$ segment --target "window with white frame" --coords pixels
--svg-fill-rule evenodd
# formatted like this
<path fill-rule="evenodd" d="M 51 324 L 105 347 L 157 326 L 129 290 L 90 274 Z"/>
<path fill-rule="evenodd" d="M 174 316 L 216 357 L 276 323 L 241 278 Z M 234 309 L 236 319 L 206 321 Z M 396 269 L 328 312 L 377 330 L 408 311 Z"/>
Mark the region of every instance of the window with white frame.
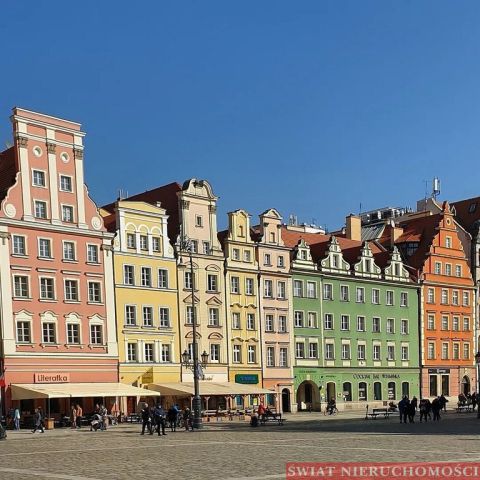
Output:
<path fill-rule="evenodd" d="M 219 319 L 219 309 L 217 308 L 209 308 L 209 310 L 208 325 L 216 327 L 220 326 Z"/>
<path fill-rule="evenodd" d="M 38 242 L 39 248 L 39 255 L 37 255 L 41 258 L 52 258 L 51 240 L 50 239 L 40 238 Z"/>
<path fill-rule="evenodd" d="M 350 360 L 351 358 L 351 353 L 350 344 L 346 343 L 344 343 L 342 344 L 341 353 L 341 359 L 344 360 Z"/>
<path fill-rule="evenodd" d="M 34 202 L 34 214 L 35 218 L 42 219 L 47 219 L 47 203 L 44 201 L 38 201 L 38 200 Z"/>
<path fill-rule="evenodd" d="M 401 346 L 401 357 L 402 361 L 408 361 L 409 359 L 409 347 L 407 346 Z"/>
<path fill-rule="evenodd" d="M 45 277 L 41 277 L 40 280 L 40 298 L 43 300 L 54 300 L 55 298 L 54 278 Z"/>
<path fill-rule="evenodd" d="M 365 360 L 366 356 L 366 348 L 365 344 L 358 344 L 357 347 L 357 359 L 361 361 Z"/>
<path fill-rule="evenodd" d="M 220 345 L 218 344 L 211 344 L 210 347 L 210 362 L 212 363 L 216 363 L 220 362 Z"/>
<path fill-rule="evenodd" d="M 437 275 L 441 275 L 441 272 L 442 266 L 441 262 L 435 262 L 434 271 L 435 274 Z"/>
<path fill-rule="evenodd" d="M 377 344 L 374 344 L 373 347 L 373 360 L 376 361 L 380 361 L 381 359 L 381 346 Z"/>
<path fill-rule="evenodd" d="M 255 330 L 255 314 L 251 313 L 247 313 L 247 330 Z"/>
<path fill-rule="evenodd" d="M 165 289 L 167 289 L 169 285 L 168 278 L 168 270 L 164 269 L 159 269 L 158 272 L 158 288 Z"/>
<path fill-rule="evenodd" d="M 191 252 L 194 253 L 198 253 L 198 241 L 196 240 L 191 240 L 190 243 Z"/>
<path fill-rule="evenodd" d="M 193 286 L 194 277 L 190 271 L 185 271 L 184 274 L 184 288 L 190 290 L 194 287 Z"/>
<path fill-rule="evenodd" d="M 401 334 L 404 335 L 408 335 L 409 331 L 409 324 L 408 319 L 402 319 L 401 322 Z"/>
<path fill-rule="evenodd" d="M 307 317 L 307 327 L 310 328 L 317 328 L 317 313 L 315 312 L 308 312 Z"/>
<path fill-rule="evenodd" d="M 447 276 L 451 276 L 452 274 L 452 265 L 447 263 L 446 265 L 445 263 L 445 275 Z"/>
<path fill-rule="evenodd" d="M 312 282 L 308 281 L 306 284 L 307 290 L 307 298 L 316 298 L 316 282 Z"/>
<path fill-rule="evenodd" d="M 250 261 L 251 263 L 251 254 L 250 250 L 244 250 L 244 261 L 249 263 Z"/>
<path fill-rule="evenodd" d="M 393 304 L 394 306 L 394 292 L 389 290 L 387 290 L 386 293 L 386 305 L 392 306 Z"/>
<path fill-rule="evenodd" d="M 266 357 L 266 361 L 267 367 L 274 367 L 275 365 L 275 351 L 274 347 L 269 346 L 268 348 L 267 346 Z"/>
<path fill-rule="evenodd" d="M 274 330 L 274 318 L 273 314 L 266 314 L 265 319 L 265 331 L 268 332 L 273 332 Z"/>
<path fill-rule="evenodd" d="M 435 359 L 435 343 L 431 342 L 428 343 L 427 352 L 427 357 L 430 361 L 431 360 Z"/>
<path fill-rule="evenodd" d="M 152 343 L 145 343 L 144 346 L 144 361 L 147 363 L 152 363 L 154 360 L 154 344 Z"/>
<path fill-rule="evenodd" d="M 264 297 L 267 298 L 272 298 L 273 296 L 273 284 L 272 280 L 264 280 Z"/>
<path fill-rule="evenodd" d="M 32 173 L 32 185 L 34 186 L 41 187 L 45 187 L 46 183 L 45 182 L 45 172 L 38 170 L 33 170 Z"/>
<path fill-rule="evenodd" d="M 134 249 L 136 249 L 136 235 L 133 233 L 128 233 L 126 234 L 127 244 L 127 248 Z"/>
<path fill-rule="evenodd" d="M 400 297 L 400 306 L 403 307 L 407 307 L 408 305 L 408 293 L 406 292 L 401 292 Z"/>
<path fill-rule="evenodd" d="M 326 282 L 323 287 L 323 296 L 324 300 L 333 300 L 333 285 L 331 284 L 327 284 Z"/>
<path fill-rule="evenodd" d="M 269 266 L 271 266 L 271 255 L 267 253 L 265 253 L 264 256 L 264 265 Z"/>
<path fill-rule="evenodd" d="M 279 366 L 282 367 L 288 367 L 288 348 L 284 347 L 280 347 L 279 352 Z"/>
<path fill-rule="evenodd" d="M 136 306 L 134 305 L 126 305 L 125 308 L 125 325 L 129 326 L 133 326 L 136 325 Z"/>
<path fill-rule="evenodd" d="M 442 289 L 441 294 L 441 303 L 444 304 L 448 304 L 448 299 L 449 295 L 448 294 L 448 290 L 446 289 Z"/>
<path fill-rule="evenodd" d="M 468 317 L 463 317 L 463 331 L 470 331 L 470 318 Z"/>
<path fill-rule="evenodd" d="M 463 346 L 463 359 L 465 360 L 469 360 L 470 358 L 470 344 L 468 343 L 464 343 Z"/>
<path fill-rule="evenodd" d="M 231 293 L 234 294 L 239 294 L 240 292 L 240 282 L 239 277 L 235 276 L 232 276 L 231 279 L 230 283 L 231 285 Z"/>
<path fill-rule="evenodd" d="M 159 317 L 160 327 L 165 328 L 169 328 L 170 326 L 170 321 L 169 308 L 165 307 L 160 307 L 159 310 Z"/>
<path fill-rule="evenodd" d="M 145 251 L 149 250 L 148 249 L 148 236 L 146 235 L 140 235 L 139 238 L 140 250 Z"/>
<path fill-rule="evenodd" d="M 74 261 L 76 260 L 75 255 L 75 246 L 74 242 L 65 241 L 64 243 L 63 241 L 63 259 L 69 261 Z"/>
<path fill-rule="evenodd" d="M 287 317 L 284 315 L 279 315 L 278 320 L 278 332 L 281 333 L 286 333 L 287 331 Z"/>
<path fill-rule="evenodd" d="M 318 357 L 318 344 L 316 343 L 309 343 L 309 355 L 308 355 L 310 359 L 317 359 Z"/>
<path fill-rule="evenodd" d="M 285 262 L 284 257 L 283 255 L 279 255 L 277 258 L 277 266 L 280 268 L 284 268 L 285 266 Z"/>
<path fill-rule="evenodd" d="M 253 345 L 249 345 L 247 349 L 247 359 L 248 363 L 256 363 L 256 347 Z"/>
<path fill-rule="evenodd" d="M 248 295 L 254 295 L 254 279 L 250 278 L 246 278 L 245 283 L 245 294 Z"/>
<path fill-rule="evenodd" d="M 241 345 L 233 345 L 233 363 L 241 363 Z"/>
<path fill-rule="evenodd" d="M 91 303 L 101 303 L 102 301 L 101 285 L 100 282 L 89 281 L 88 284 L 88 301 Z"/>
<path fill-rule="evenodd" d="M 334 355 L 334 344 L 332 343 L 326 343 L 324 352 L 325 354 L 325 360 L 334 360 L 335 356 Z"/>
<path fill-rule="evenodd" d="M 157 253 L 161 251 L 161 242 L 159 237 L 152 237 L 152 251 Z"/>
<path fill-rule="evenodd" d="M 378 289 L 373 288 L 372 291 L 372 304 L 380 304 L 380 290 Z"/>
<path fill-rule="evenodd" d="M 210 292 L 217 292 L 218 290 L 218 276 L 215 274 L 208 274 L 207 277 L 207 290 Z"/>
<path fill-rule="evenodd" d="M 459 360 L 460 356 L 460 347 L 459 343 L 453 343 L 452 348 L 452 358 L 455 360 Z"/>
<path fill-rule="evenodd" d="M 296 342 L 295 349 L 296 358 L 300 358 L 301 359 L 305 358 L 305 344 L 302 342 Z"/>
<path fill-rule="evenodd" d="M 74 221 L 74 213 L 73 206 L 66 205 L 62 205 L 62 221 L 64 222 L 73 223 Z"/>
<path fill-rule="evenodd" d="M 136 362 L 137 360 L 137 343 L 128 343 L 127 346 L 127 361 L 130 362 Z"/>
<path fill-rule="evenodd" d="M 297 297 L 303 297 L 303 282 L 299 280 L 294 280 L 293 285 L 294 283 L 294 296 Z"/>
<path fill-rule="evenodd" d="M 19 275 L 15 275 L 14 278 L 14 296 L 17 298 L 29 298 L 29 279 L 27 276 Z"/>
<path fill-rule="evenodd" d="M 56 342 L 56 324 L 52 322 L 46 322 L 42 323 L 42 343 L 49 344 L 55 344 Z"/>
<path fill-rule="evenodd" d="M 388 318 L 387 321 L 386 328 L 386 332 L 389 334 L 394 334 L 395 332 L 395 319 L 391 318 Z"/>
<path fill-rule="evenodd" d="M 142 310 L 143 324 L 144 327 L 153 327 L 153 308 L 150 306 L 143 306 Z"/>
<path fill-rule="evenodd" d="M 17 335 L 17 342 L 20 343 L 31 343 L 31 326 L 30 322 L 26 321 L 17 321 L 16 325 Z"/>
<path fill-rule="evenodd" d="M 350 319 L 349 315 L 341 315 L 341 330 L 346 331 L 348 331 L 350 328 Z"/>
<path fill-rule="evenodd" d="M 233 248 L 232 251 L 232 259 L 236 261 L 239 261 L 240 259 L 240 249 L 236 248 Z"/>
<path fill-rule="evenodd" d="M 25 256 L 26 254 L 26 244 L 25 237 L 23 236 L 17 235 L 13 235 L 12 237 L 13 253 L 15 255 L 20 255 Z"/>
<path fill-rule="evenodd" d="M 460 318 L 457 316 L 453 316 L 452 319 L 452 331 L 459 331 L 460 329 Z"/>
<path fill-rule="evenodd" d="M 448 343 L 442 343 L 442 350 L 441 359 L 444 360 L 448 359 L 449 357 L 449 347 Z"/>
<path fill-rule="evenodd" d="M 64 192 L 71 192 L 73 191 L 72 186 L 72 178 L 68 176 L 64 175 L 60 175 L 60 190 Z"/>
<path fill-rule="evenodd" d="M 340 300 L 343 301 L 349 301 L 349 286 L 347 285 L 341 285 L 340 288 Z"/>
<path fill-rule="evenodd" d="M 365 301 L 365 291 L 363 287 L 357 287 L 356 290 L 356 302 L 359 303 L 364 303 Z"/>
<path fill-rule="evenodd" d="M 286 299 L 286 283 L 283 281 L 278 281 L 277 284 L 277 298 L 280 299 Z"/>
<path fill-rule="evenodd" d="M 195 215 L 195 226 L 200 228 L 203 227 L 203 217 L 200 215 Z"/>
<path fill-rule="evenodd" d="M 99 262 L 99 254 L 98 245 L 89 244 L 88 246 L 87 244 L 87 262 L 90 263 L 98 264 Z"/>
<path fill-rule="evenodd" d="M 379 333 L 381 330 L 381 319 L 378 317 L 373 317 L 372 320 L 372 332 L 375 333 Z"/>
<path fill-rule="evenodd" d="M 462 266 L 460 265 L 456 265 L 455 268 L 455 273 L 456 277 L 462 277 Z"/>
<path fill-rule="evenodd" d="M 304 316 L 303 311 L 294 311 L 294 326 L 297 328 L 303 328 L 304 324 Z"/>
<path fill-rule="evenodd" d="M 452 238 L 448 236 L 446 236 L 445 240 L 445 244 L 446 248 L 452 248 Z"/>
<path fill-rule="evenodd" d="M 103 343 L 102 325 L 94 324 L 90 326 L 90 343 L 93 345 L 102 345 Z"/>
<path fill-rule="evenodd" d="M 432 304 L 435 303 L 435 289 L 433 288 L 428 288 L 427 299 L 427 303 L 428 303 Z"/>
<path fill-rule="evenodd" d="M 327 313 L 324 316 L 324 329 L 327 330 L 332 330 L 334 327 L 334 323 L 333 314 Z"/>
<path fill-rule="evenodd" d="M 134 285 L 134 279 L 135 275 L 134 266 L 132 265 L 124 265 L 123 268 L 123 274 L 124 272 L 123 279 L 124 285 Z"/>
<path fill-rule="evenodd" d="M 204 241 L 202 242 L 203 250 L 203 254 L 208 255 L 210 254 L 212 249 L 211 250 L 210 242 L 208 241 Z"/>
<path fill-rule="evenodd" d="M 65 300 L 68 301 L 78 301 L 79 297 L 78 285 L 78 281 L 76 280 L 67 279 L 64 284 L 65 286 Z"/>
<path fill-rule="evenodd" d="M 170 344 L 162 344 L 161 347 L 161 362 L 165 363 L 169 363 L 172 361 L 171 356 L 171 351 Z"/>
<path fill-rule="evenodd" d="M 470 302 L 470 293 L 467 291 L 463 291 L 463 306 L 469 306 Z"/>
<path fill-rule="evenodd" d="M 80 344 L 80 325 L 76 323 L 67 323 L 67 343 L 70 344 L 74 345 L 76 344 Z"/>
<path fill-rule="evenodd" d="M 241 329 L 241 320 L 240 313 L 238 312 L 232 312 L 232 329 Z"/>
<path fill-rule="evenodd" d="M 151 268 L 149 267 L 141 267 L 141 285 L 145 287 L 151 287 L 152 285 L 151 272 Z"/>
<path fill-rule="evenodd" d="M 395 346 L 393 345 L 387 345 L 387 360 L 390 361 L 394 361 L 395 359 Z"/>
<path fill-rule="evenodd" d="M 196 306 L 195 308 L 191 306 L 187 306 L 186 309 L 186 324 L 191 325 L 193 324 L 194 316 L 196 319 Z"/>
<path fill-rule="evenodd" d="M 365 317 L 363 316 L 357 316 L 357 331 L 361 332 L 365 332 L 366 330 L 366 326 Z"/>
<path fill-rule="evenodd" d="M 449 328 L 449 320 L 448 316 L 444 315 L 443 314 L 441 321 L 441 330 L 443 331 L 447 331 Z"/>

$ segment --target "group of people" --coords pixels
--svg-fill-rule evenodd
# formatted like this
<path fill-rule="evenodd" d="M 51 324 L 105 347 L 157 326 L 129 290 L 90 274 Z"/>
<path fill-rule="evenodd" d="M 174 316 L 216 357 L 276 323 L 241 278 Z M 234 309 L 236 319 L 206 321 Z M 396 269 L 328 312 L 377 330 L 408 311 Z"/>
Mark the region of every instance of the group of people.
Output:
<path fill-rule="evenodd" d="M 183 419 L 183 423 L 186 431 L 193 431 L 193 417 L 190 409 L 186 408 L 182 413 L 177 405 L 175 403 L 166 411 L 159 402 L 154 406 L 150 407 L 146 402 L 141 411 L 142 426 L 141 435 L 144 435 L 146 430 L 152 436 L 155 432 L 159 435 L 167 435 L 165 431 L 168 422 L 171 432 L 175 432 L 178 425 L 179 419 Z"/>
<path fill-rule="evenodd" d="M 458 405 L 460 406 L 467 405 L 471 405 L 472 407 L 472 411 L 475 411 L 475 409 L 478 403 L 478 397 L 476 393 L 476 392 L 472 393 L 466 393 L 468 394 L 460 393 L 458 396 Z"/>
<path fill-rule="evenodd" d="M 96 404 L 94 414 L 93 412 L 92 418 L 90 424 L 90 431 L 102 430 L 103 431 L 107 430 L 108 420 L 108 411 L 106 407 L 102 404 Z M 76 424 L 79 425 L 78 416 L 77 418 Z M 72 428 L 76 428 L 72 424 Z"/>
<path fill-rule="evenodd" d="M 446 410 L 446 405 L 448 401 L 443 394 L 435 398 L 431 401 L 427 398 L 421 399 L 419 403 L 415 395 L 411 400 L 405 395 L 398 404 L 398 407 L 400 415 L 400 423 L 407 423 L 407 417 L 408 419 L 408 423 L 413 423 L 418 409 L 420 413 L 420 422 L 425 421 L 432 420 L 432 413 L 433 415 L 433 421 L 439 421 L 441 417 L 439 413 L 443 410 Z"/>
<path fill-rule="evenodd" d="M 83 411 L 82 407 L 78 404 L 72 404 L 71 407 L 70 415 L 71 427 L 72 429 L 76 429 L 81 427 L 81 423 L 83 416 Z"/>

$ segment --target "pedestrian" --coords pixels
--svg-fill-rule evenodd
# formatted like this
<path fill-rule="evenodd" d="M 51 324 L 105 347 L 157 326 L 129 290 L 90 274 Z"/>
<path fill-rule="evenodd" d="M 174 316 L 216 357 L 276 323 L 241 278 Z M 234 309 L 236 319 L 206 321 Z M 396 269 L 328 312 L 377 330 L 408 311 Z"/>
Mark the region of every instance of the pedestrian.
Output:
<path fill-rule="evenodd" d="M 478 401 L 476 392 L 475 391 L 472 395 L 472 411 L 475 411 L 475 409 L 477 405 Z"/>
<path fill-rule="evenodd" d="M 406 412 L 407 402 L 408 398 L 405 396 L 399 401 L 398 406 L 400 417 L 400 423 L 406 423 L 406 418 L 407 414 Z"/>
<path fill-rule="evenodd" d="M 81 427 L 81 423 L 83 416 L 83 410 L 80 404 L 77 403 L 76 406 L 76 410 L 77 420 L 76 425 L 77 423 L 77 429 L 80 429 Z"/>
<path fill-rule="evenodd" d="M 17 406 L 14 411 L 14 429 L 18 431 L 19 429 L 20 431 L 20 418 L 21 418 L 19 409 Z"/>
<path fill-rule="evenodd" d="M 35 433 L 39 428 L 42 434 L 43 432 L 44 434 L 44 422 L 43 413 L 41 407 L 37 407 L 35 410 L 34 419 L 34 428 L 31 433 Z"/>
<path fill-rule="evenodd" d="M 171 432 L 175 432 L 176 430 L 178 411 L 175 407 L 175 405 L 173 405 L 168 409 L 167 416 L 167 417 L 171 431 Z"/>
<path fill-rule="evenodd" d="M 76 429 L 77 425 L 77 412 L 76 408 L 74 404 L 71 405 L 70 419 L 71 423 L 71 427 L 72 429 Z"/>
<path fill-rule="evenodd" d="M 263 403 L 260 403 L 260 404 L 257 411 L 258 415 L 260 421 L 263 421 L 266 413 L 266 409 Z"/>
<path fill-rule="evenodd" d="M 414 405 L 413 398 L 407 405 L 406 410 L 407 416 L 408 414 L 409 423 L 415 423 L 414 420 L 414 419 L 416 412 L 415 403 Z"/>
<path fill-rule="evenodd" d="M 165 432 L 166 421 L 165 416 L 165 412 L 163 408 L 160 403 L 157 403 L 157 404 L 154 409 L 153 413 L 153 417 L 155 424 L 156 429 L 158 436 L 163 435 L 167 435 Z"/>
<path fill-rule="evenodd" d="M 187 407 L 184 412 L 183 415 L 185 430 L 188 431 L 190 430 L 193 431 L 193 428 L 192 417 L 190 409 Z"/>
<path fill-rule="evenodd" d="M 412 406 L 413 405 L 415 411 L 417 410 L 418 404 L 418 400 L 416 396 L 413 396 L 413 397 L 411 401 Z"/>
<path fill-rule="evenodd" d="M 440 412 L 442 408 L 442 404 L 439 396 L 432 401 L 432 402 L 431 406 L 433 414 L 433 421 L 438 421 L 441 419 Z"/>
<path fill-rule="evenodd" d="M 446 411 L 446 404 L 449 402 L 443 394 L 439 397 L 440 406 L 440 410 L 444 409 L 443 410 L 445 413 Z M 466 401 L 466 397 L 463 395 L 462 405 L 464 405 Z M 460 399 L 460 396 L 459 397 Z"/>
<path fill-rule="evenodd" d="M 101 430 L 107 430 L 108 420 L 108 411 L 106 407 L 102 404 L 100 406 L 99 413 L 102 418 L 102 425 Z"/>
<path fill-rule="evenodd" d="M 142 424 L 142 428 L 141 435 L 145 435 L 145 429 L 147 429 L 148 433 L 151 435 L 153 435 L 151 418 L 150 413 L 150 409 L 147 403 L 144 403 L 144 404 L 143 408 L 141 412 Z"/>

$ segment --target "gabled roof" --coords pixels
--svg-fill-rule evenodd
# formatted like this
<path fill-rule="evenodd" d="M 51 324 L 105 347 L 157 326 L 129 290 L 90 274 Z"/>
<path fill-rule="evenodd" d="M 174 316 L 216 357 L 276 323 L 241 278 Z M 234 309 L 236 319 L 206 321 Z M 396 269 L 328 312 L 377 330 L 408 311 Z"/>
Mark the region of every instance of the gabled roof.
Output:
<path fill-rule="evenodd" d="M 455 219 L 470 233 L 474 235 L 478 229 L 480 225 L 480 197 L 471 198 L 451 203 L 451 207 L 455 209 Z"/>
<path fill-rule="evenodd" d="M 14 185 L 17 172 L 15 157 L 15 147 L 12 146 L 6 150 L 0 153 L 0 201 L 6 197 L 8 190 L 12 185 Z"/>

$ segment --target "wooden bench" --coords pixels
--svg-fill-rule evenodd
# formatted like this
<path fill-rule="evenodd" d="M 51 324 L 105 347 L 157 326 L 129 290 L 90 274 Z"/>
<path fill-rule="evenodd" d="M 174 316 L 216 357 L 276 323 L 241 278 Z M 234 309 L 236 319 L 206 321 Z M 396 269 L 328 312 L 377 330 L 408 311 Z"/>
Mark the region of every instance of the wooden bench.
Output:
<path fill-rule="evenodd" d="M 373 408 L 371 412 L 368 411 L 368 405 L 367 407 L 365 419 L 369 419 L 370 418 L 376 420 L 377 417 L 381 415 L 385 418 L 389 418 L 390 413 L 387 408 Z"/>
<path fill-rule="evenodd" d="M 280 425 L 284 425 L 283 424 L 285 420 L 280 413 L 278 414 L 274 413 L 272 414 L 268 414 L 270 415 L 265 414 L 261 416 L 260 421 L 261 424 L 264 425 L 268 422 L 276 422 Z"/>

